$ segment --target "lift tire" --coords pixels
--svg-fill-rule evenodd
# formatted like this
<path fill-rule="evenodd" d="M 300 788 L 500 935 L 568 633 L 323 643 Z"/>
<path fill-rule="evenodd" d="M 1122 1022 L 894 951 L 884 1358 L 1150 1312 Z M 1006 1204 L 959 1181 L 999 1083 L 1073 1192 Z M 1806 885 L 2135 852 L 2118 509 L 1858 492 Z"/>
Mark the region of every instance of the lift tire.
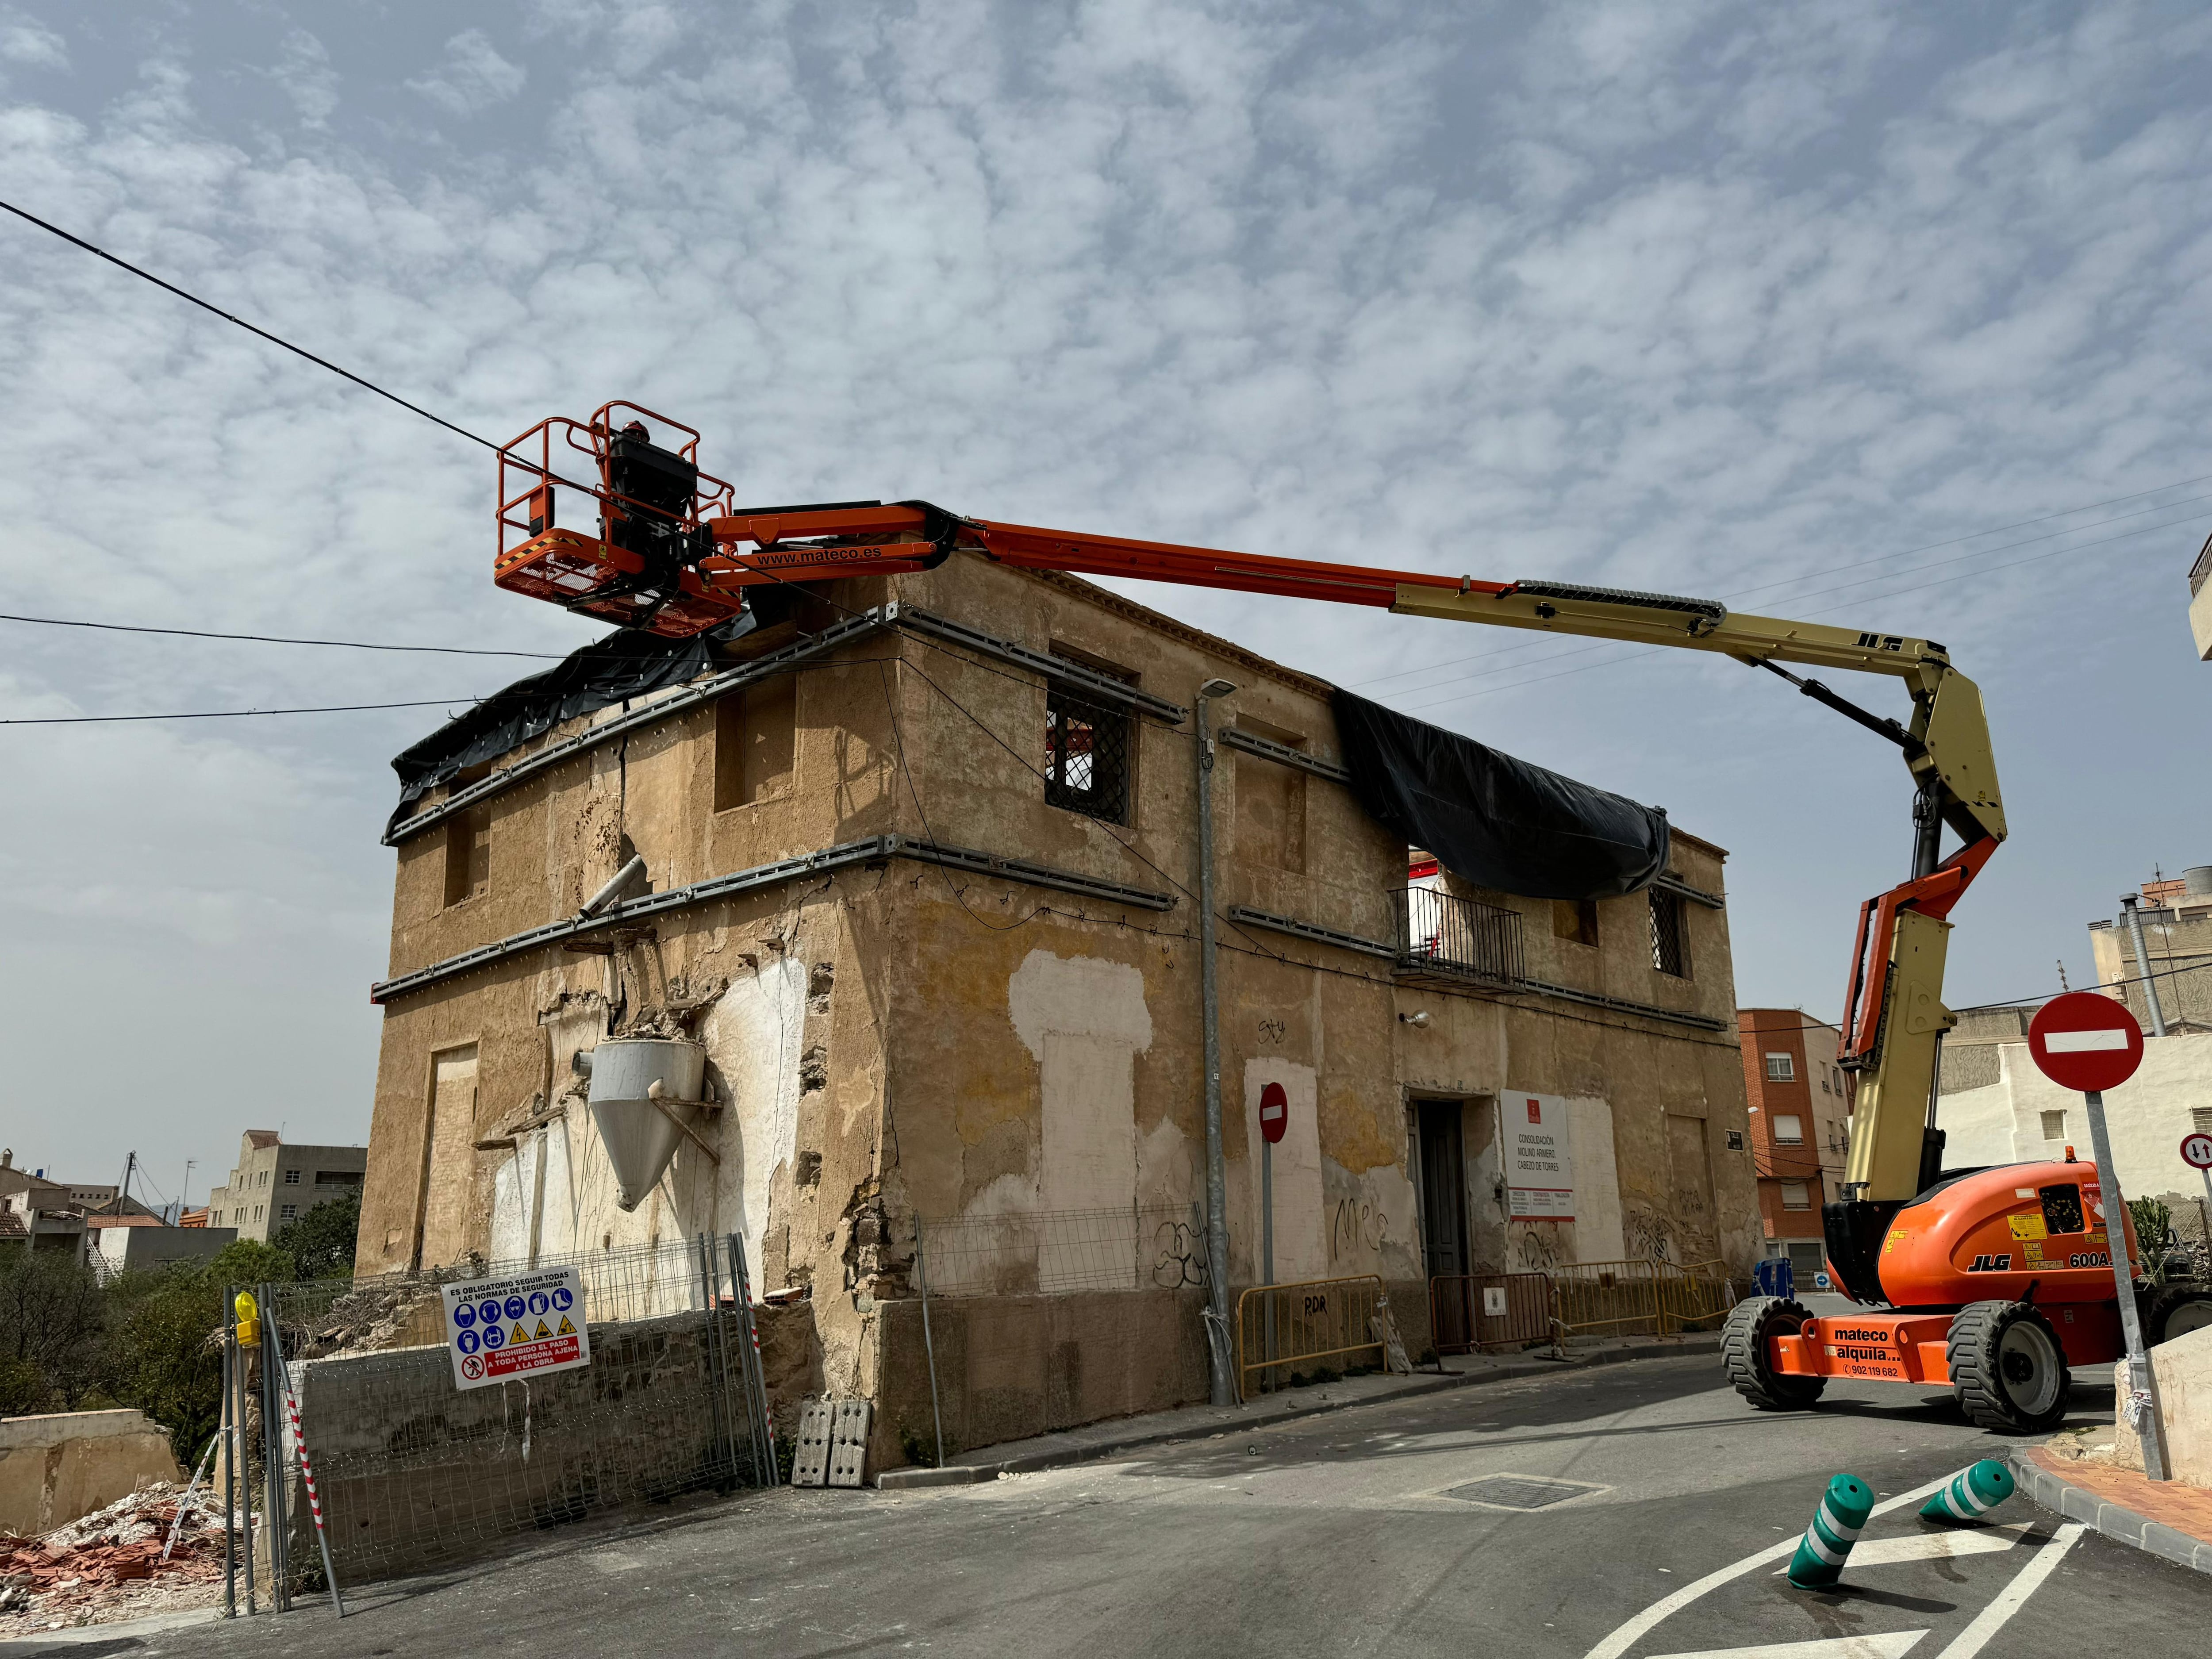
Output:
<path fill-rule="evenodd" d="M 2212 1324 L 2212 1287 L 2202 1284 L 2169 1285 L 2157 1291 L 2150 1299 L 2144 1316 L 2146 1344 L 2154 1346 Z"/>
<path fill-rule="evenodd" d="M 1795 1299 L 1765 1297 L 1742 1300 L 1732 1310 L 1724 1326 L 1722 1348 L 1725 1371 L 1731 1384 L 1754 1408 L 1768 1411 L 1804 1410 L 1817 1403 L 1825 1388 L 1826 1379 L 1780 1374 L 1773 1369 L 1770 1343 L 1773 1337 L 1796 1334 L 1814 1318 L 1810 1311 Z"/>
<path fill-rule="evenodd" d="M 2038 1434 L 2056 1427 L 2066 1413 L 2071 1376 L 2057 1333 L 2040 1312 L 2027 1303 L 1990 1301 L 1969 1304 L 1955 1316 L 1948 1332 L 1947 1358 L 1954 1390 L 1969 1419 L 1984 1430 L 2008 1434 Z"/>

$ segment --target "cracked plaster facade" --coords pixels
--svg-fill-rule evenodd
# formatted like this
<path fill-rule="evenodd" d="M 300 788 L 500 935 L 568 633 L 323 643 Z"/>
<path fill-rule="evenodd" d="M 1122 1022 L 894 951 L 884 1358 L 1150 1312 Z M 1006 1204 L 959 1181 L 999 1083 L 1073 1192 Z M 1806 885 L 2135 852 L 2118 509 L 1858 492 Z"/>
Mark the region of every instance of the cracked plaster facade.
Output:
<path fill-rule="evenodd" d="M 1037 675 L 885 633 L 780 681 L 790 692 L 683 711 L 497 793 L 460 827 L 399 842 L 391 967 L 395 976 L 573 913 L 635 849 L 656 891 L 884 832 L 975 848 L 1177 897 L 1164 912 L 895 859 L 662 914 L 586 954 L 550 946 L 401 996 L 386 1005 L 357 1266 L 364 1274 L 481 1255 L 522 1260 L 713 1232 L 742 1234 L 757 1293 L 805 1289 L 803 1341 L 781 1332 L 785 1418 L 802 1385 L 878 1399 L 876 1466 L 903 1461 L 930 1437 L 930 1395 L 915 1288 L 915 1217 L 942 1245 L 931 1306 L 947 1449 L 1203 1398 L 1201 1012 L 1194 916 L 1195 791 L 1190 728 L 1134 717 L 1127 821 L 1109 824 L 1044 800 L 1046 684 Z M 1463 1128 L 1468 1255 L 1479 1269 L 1655 1254 L 1748 1268 L 1759 1232 L 1739 1053 L 1730 1036 L 1528 995 L 1458 993 L 1395 982 L 1387 961 L 1224 924 L 1219 978 L 1232 1280 L 1257 1276 L 1259 1093 L 1280 1082 L 1292 1114 L 1275 1163 L 1277 1279 L 1378 1273 L 1415 1352 L 1428 1340 L 1417 1103 L 1455 1102 Z M 1010 570 L 963 555 L 927 574 L 838 582 L 738 647 L 757 653 L 888 599 L 1121 675 L 1178 704 L 1212 675 L 1239 684 L 1216 719 L 1335 760 L 1328 687 L 1077 580 Z M 1407 851 L 1330 781 L 1223 747 L 1214 775 L 1218 899 L 1387 941 Z M 707 1047 L 719 1166 L 685 1145 L 645 1204 L 621 1212 L 571 1058 L 605 1037 L 650 1027 L 685 1031 Z M 1531 978 L 1733 1021 L 1726 911 L 1689 907 L 1690 978 L 1654 971 L 1644 896 L 1600 903 L 1595 945 L 1558 938 L 1550 902 L 1478 894 L 1520 915 Z M 1572 1222 L 1510 1221 L 1500 1195 L 1500 1103 L 1527 1091 L 1565 1103 L 1578 1188 Z M 1048 1293 L 1085 1217 L 1116 1214 L 1105 1274 L 1127 1280 Z M 1718 894 L 1723 854 L 1677 831 L 1674 873 Z M 623 711 L 612 708 L 549 732 L 546 744 Z M 473 836 L 480 880 L 455 882 Z"/>

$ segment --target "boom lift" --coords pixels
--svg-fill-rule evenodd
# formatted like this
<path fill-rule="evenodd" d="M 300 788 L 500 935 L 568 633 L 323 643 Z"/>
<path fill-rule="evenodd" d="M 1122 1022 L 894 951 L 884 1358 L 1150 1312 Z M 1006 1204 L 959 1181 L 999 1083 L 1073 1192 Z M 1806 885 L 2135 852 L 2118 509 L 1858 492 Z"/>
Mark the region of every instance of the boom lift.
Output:
<path fill-rule="evenodd" d="M 1861 907 L 1838 1064 L 1859 1076 L 1844 1195 L 1822 1212 L 1828 1262 L 1861 1313 L 1821 1319 L 1792 1299 L 1753 1297 L 1731 1314 L 1723 1346 L 1731 1382 L 1763 1409 L 1809 1407 L 1832 1376 L 1951 1386 L 1978 1423 L 2017 1432 L 2046 1428 L 2063 1413 L 2069 1366 L 2112 1360 L 2121 1351 L 2103 1203 L 2093 1167 L 2067 1161 L 1947 1173 L 1935 1114 L 1939 1041 L 1957 1018 L 1942 1001 L 1949 913 L 2008 833 L 1980 693 L 1935 641 L 1731 612 L 1717 601 L 1549 581 L 1498 582 L 1087 534 L 960 517 L 923 501 L 854 501 L 737 509 L 730 484 L 698 471 L 698 433 L 630 403 L 609 403 L 586 422 L 557 416 L 533 427 L 501 452 L 496 585 L 629 627 L 684 638 L 738 617 L 751 586 L 926 571 L 962 550 L 1009 565 L 1367 605 L 1408 615 L 1717 653 L 1772 673 L 1899 748 L 1915 784 L 1911 877 Z M 1872 714 L 1784 665 L 1881 674 L 1903 681 L 1914 705 L 1910 726 Z M 594 535 L 556 525 L 556 458 L 589 459 Z M 2152 1340 L 2212 1321 L 2212 1291 L 2189 1287 L 2145 1309 Z M 653 442 L 647 420 L 682 435 L 675 448 Z M 1946 824 L 1962 843 L 1948 859 L 1939 855 Z"/>

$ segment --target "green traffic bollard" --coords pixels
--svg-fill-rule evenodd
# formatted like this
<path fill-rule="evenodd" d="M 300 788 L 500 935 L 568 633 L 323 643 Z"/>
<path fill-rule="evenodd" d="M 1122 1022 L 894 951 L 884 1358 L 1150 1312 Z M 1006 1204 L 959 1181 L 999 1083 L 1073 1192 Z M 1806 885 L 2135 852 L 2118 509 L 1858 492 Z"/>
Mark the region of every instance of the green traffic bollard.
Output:
<path fill-rule="evenodd" d="M 1918 1511 L 1923 1520 L 1973 1522 L 2013 1494 L 2016 1481 L 2005 1462 L 1986 1458 L 1958 1473 Z"/>
<path fill-rule="evenodd" d="M 1865 1484 L 1852 1475 L 1838 1474 L 1830 1482 L 1820 1505 L 1797 1547 L 1787 1573 L 1790 1583 L 1800 1589 L 1828 1589 L 1837 1584 L 1850 1552 L 1870 1516 L 1874 1497 Z"/>

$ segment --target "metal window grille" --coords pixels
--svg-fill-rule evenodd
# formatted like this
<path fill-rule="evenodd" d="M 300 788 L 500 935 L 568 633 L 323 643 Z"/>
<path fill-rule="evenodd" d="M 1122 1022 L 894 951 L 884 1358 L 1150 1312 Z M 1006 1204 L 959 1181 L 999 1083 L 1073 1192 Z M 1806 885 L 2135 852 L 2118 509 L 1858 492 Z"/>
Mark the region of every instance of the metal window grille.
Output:
<path fill-rule="evenodd" d="M 1085 701 L 1066 688 L 1055 684 L 1048 687 L 1046 732 L 1047 803 L 1119 824 L 1127 821 L 1132 732 L 1128 713 Z"/>
<path fill-rule="evenodd" d="M 1655 888 L 1650 890 L 1650 933 L 1653 968 L 1662 973 L 1685 979 L 1691 975 L 1683 899 L 1676 894 Z"/>
<path fill-rule="evenodd" d="M 1410 885 L 1398 891 L 1396 906 L 1398 969 L 1403 973 L 1516 983 L 1524 977 L 1521 914 L 1420 885 Z"/>

